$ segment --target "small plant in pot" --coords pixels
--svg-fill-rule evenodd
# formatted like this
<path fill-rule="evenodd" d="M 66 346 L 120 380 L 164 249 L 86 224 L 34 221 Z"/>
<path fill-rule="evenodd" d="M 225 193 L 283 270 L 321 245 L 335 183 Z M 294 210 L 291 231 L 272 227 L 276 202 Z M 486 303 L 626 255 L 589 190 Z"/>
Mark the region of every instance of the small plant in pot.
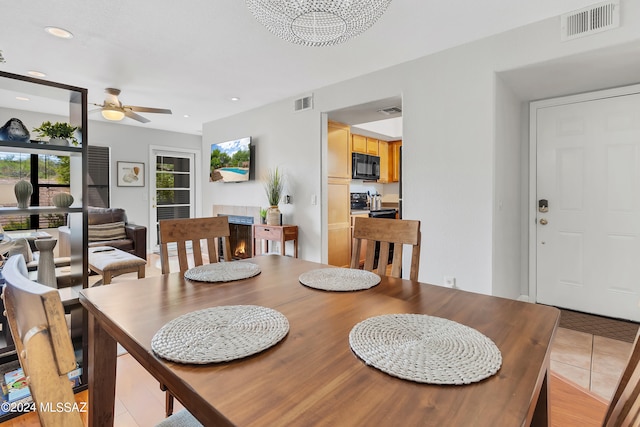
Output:
<path fill-rule="evenodd" d="M 278 203 L 280 202 L 284 188 L 284 177 L 277 167 L 274 169 L 268 171 L 265 183 L 265 190 L 270 207 L 267 209 L 266 222 L 269 225 L 281 225 L 280 214 Z"/>
<path fill-rule="evenodd" d="M 260 214 L 261 222 L 262 224 L 266 224 L 267 209 L 263 208 L 260 209 Z"/>
<path fill-rule="evenodd" d="M 79 143 L 75 136 L 75 132 L 78 128 L 67 123 L 61 122 L 52 123 L 49 121 L 44 121 L 39 128 L 34 128 L 33 131 L 38 133 L 40 137 L 49 137 L 49 143 L 55 145 L 68 145 L 70 141 L 75 147 Z"/>

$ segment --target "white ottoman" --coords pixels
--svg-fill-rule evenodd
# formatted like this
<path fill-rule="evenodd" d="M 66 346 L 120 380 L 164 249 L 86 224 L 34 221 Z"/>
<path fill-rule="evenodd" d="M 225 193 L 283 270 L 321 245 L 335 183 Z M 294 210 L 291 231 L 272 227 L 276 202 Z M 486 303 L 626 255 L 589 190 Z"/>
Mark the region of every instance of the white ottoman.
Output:
<path fill-rule="evenodd" d="M 122 274 L 132 272 L 138 272 L 138 278 L 145 278 L 145 272 L 146 260 L 143 259 L 129 253 L 112 247 L 104 246 L 88 247 L 89 269 L 103 276 L 103 285 L 110 284 L 113 277 Z"/>

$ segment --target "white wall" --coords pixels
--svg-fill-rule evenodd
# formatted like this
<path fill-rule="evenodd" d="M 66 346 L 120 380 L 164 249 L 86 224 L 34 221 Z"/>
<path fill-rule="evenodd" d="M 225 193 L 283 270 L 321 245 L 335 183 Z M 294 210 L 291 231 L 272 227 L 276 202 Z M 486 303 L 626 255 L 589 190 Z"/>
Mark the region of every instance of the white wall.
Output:
<path fill-rule="evenodd" d="M 268 169 L 278 167 L 285 175 L 285 193 L 291 196 L 292 203 L 288 205 L 281 203 L 280 207 L 284 223 L 299 225 L 299 257 L 320 260 L 320 247 L 309 242 L 319 242 L 321 234 L 319 203 L 315 206 L 311 204 L 311 196 L 320 197 L 320 146 L 319 142 L 320 128 L 316 111 L 294 113 L 292 110 L 293 102 L 286 100 L 268 107 L 205 124 L 203 128 L 202 162 L 203 166 L 203 215 L 211 215 L 213 205 L 254 206 L 269 207 L 262 181 Z M 211 144 L 238 138 L 250 135 L 255 149 L 254 162 L 255 178 L 248 182 L 238 183 L 229 183 L 209 182 L 209 168 Z"/>
<path fill-rule="evenodd" d="M 496 78 L 496 73 L 625 43 L 640 41 L 640 5 L 637 1 L 623 0 L 624 24 L 619 29 L 563 43 L 559 39 L 559 18 L 551 19 L 314 91 L 314 111 L 296 114 L 292 112 L 292 99 L 204 125 L 204 151 L 210 143 L 251 134 L 259 147 L 259 171 L 274 165 L 287 165 L 292 178 L 304 191 L 305 196 L 318 191 L 326 184 L 326 166 L 318 166 L 326 150 L 321 134 L 321 113 L 401 94 L 403 99 L 403 181 L 404 217 L 422 220 L 421 281 L 442 284 L 444 276 L 456 276 L 458 287 L 470 291 L 516 297 L 527 287 L 522 284 L 523 233 L 518 231 L 526 221 L 528 212 L 523 212 L 522 199 L 523 180 L 528 178 L 517 165 L 522 165 L 520 129 L 527 125 L 521 118 L 521 100 L 502 82 Z M 306 197 L 297 197 L 298 202 L 289 208 L 292 220 L 301 227 L 301 253 L 304 258 L 317 261 L 326 256 L 326 232 L 318 221 L 326 216 L 326 207 L 310 206 Z M 239 187 L 211 186 L 206 197 L 209 204 L 264 203 L 259 183 Z"/>
<path fill-rule="evenodd" d="M 514 236 L 520 237 L 521 230 L 526 228 L 527 223 L 522 221 L 523 209 L 522 200 L 528 198 L 522 196 L 521 181 L 513 178 L 520 175 L 522 168 L 521 160 L 522 156 L 522 151 L 527 152 L 522 146 L 521 131 L 521 101 L 510 88 L 497 78 L 496 83 L 496 92 L 495 142 L 494 153 L 495 157 L 494 178 L 493 259 L 493 294 L 516 299 L 521 295 L 522 289 L 513 286 L 511 282 L 514 277 L 519 277 L 523 258 L 522 247 L 516 246 Z"/>
<path fill-rule="evenodd" d="M 149 145 L 176 147 L 199 151 L 202 147 L 202 137 L 199 136 L 124 125 L 119 123 L 108 123 L 90 120 L 88 124 L 88 139 L 90 145 L 111 147 L 111 206 L 124 208 L 127 213 L 128 220 L 133 223 L 149 227 L 150 206 L 149 199 L 149 174 L 154 172 L 154 166 L 149 161 Z M 137 162 L 145 162 L 145 187 L 117 187 L 116 166 L 118 161 Z M 21 119 L 27 128 L 32 133 L 31 138 L 36 140 L 36 134 L 31 130 L 46 120 L 66 121 L 65 117 L 56 117 L 52 115 L 19 110 L 10 110 L 0 107 L 0 125 L 5 123 L 9 118 L 14 117 Z"/>

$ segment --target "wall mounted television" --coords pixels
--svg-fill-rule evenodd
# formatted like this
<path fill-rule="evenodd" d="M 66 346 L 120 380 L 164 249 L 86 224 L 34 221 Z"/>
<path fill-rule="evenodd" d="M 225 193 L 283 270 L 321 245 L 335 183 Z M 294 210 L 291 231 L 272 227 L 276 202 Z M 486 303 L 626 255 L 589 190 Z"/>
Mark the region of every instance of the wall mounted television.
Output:
<path fill-rule="evenodd" d="M 242 182 L 251 180 L 251 136 L 224 142 L 211 145 L 210 168 L 210 182 Z"/>

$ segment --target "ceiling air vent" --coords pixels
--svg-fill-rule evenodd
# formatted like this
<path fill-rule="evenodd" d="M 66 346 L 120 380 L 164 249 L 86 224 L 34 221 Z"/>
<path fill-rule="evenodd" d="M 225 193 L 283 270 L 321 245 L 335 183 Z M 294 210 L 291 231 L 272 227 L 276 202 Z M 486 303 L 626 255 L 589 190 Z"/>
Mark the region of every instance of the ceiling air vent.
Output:
<path fill-rule="evenodd" d="M 294 102 L 294 111 L 297 112 L 306 110 L 313 109 L 313 94 L 297 99 Z"/>
<path fill-rule="evenodd" d="M 611 0 L 565 14 L 561 16 L 561 40 L 566 41 L 620 27 L 620 9 L 619 0 Z"/>
<path fill-rule="evenodd" d="M 402 110 L 401 108 L 396 106 L 391 106 L 393 107 L 386 107 L 376 111 L 378 112 L 385 115 L 389 115 L 398 114 L 402 112 Z"/>

